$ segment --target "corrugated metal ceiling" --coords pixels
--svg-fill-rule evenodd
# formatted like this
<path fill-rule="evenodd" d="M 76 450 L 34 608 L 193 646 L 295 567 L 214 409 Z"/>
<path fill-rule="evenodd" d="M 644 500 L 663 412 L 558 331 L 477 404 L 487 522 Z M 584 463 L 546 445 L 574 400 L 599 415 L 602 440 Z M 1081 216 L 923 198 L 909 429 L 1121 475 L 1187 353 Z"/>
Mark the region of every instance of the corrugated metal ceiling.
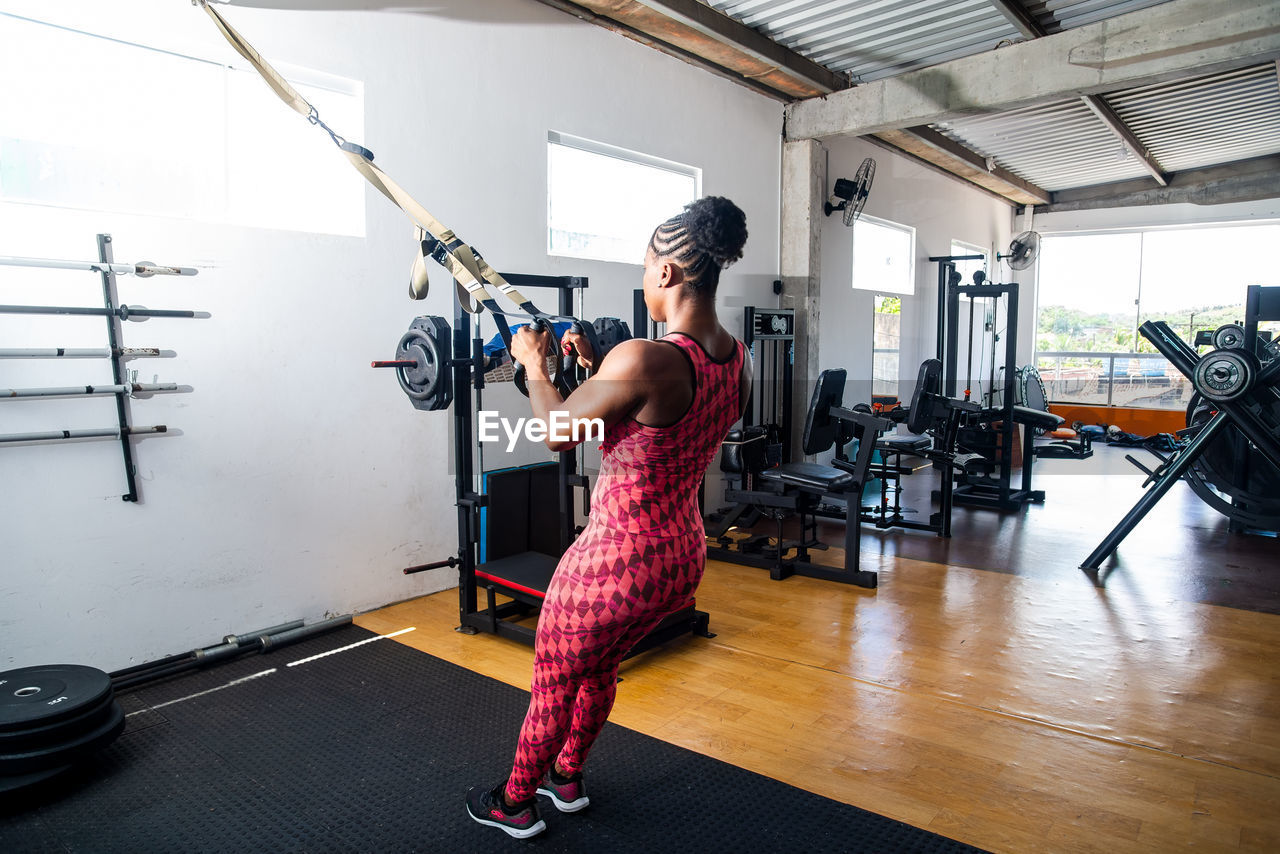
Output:
<path fill-rule="evenodd" d="M 935 129 L 997 163 L 1025 180 L 1049 191 L 1141 177 L 1149 174 L 1083 101 L 1078 99 L 936 125 Z"/>
<path fill-rule="evenodd" d="M 1227 73 L 1137 89 L 1111 95 L 1106 98 L 1161 165 L 1168 171 L 1178 171 L 1271 154 L 1280 153 L 1280 87 L 1275 63 L 1269 63 Z"/>
<path fill-rule="evenodd" d="M 775 41 L 835 71 L 849 74 L 855 82 L 864 82 L 988 50 L 1004 40 L 1018 39 L 1019 31 L 987 0 L 738 0 L 709 0 L 709 5 L 770 37 Z"/>
<path fill-rule="evenodd" d="M 1168 0 L 1023 0 L 1023 6 L 1047 33 L 1051 34 L 1104 20 L 1141 9 L 1161 4 Z"/>
<path fill-rule="evenodd" d="M 849 74 L 856 85 L 996 48 L 1034 33 L 1054 34 L 1160 4 L 1166 0 L 764 0 L 702 0 L 707 4 L 831 70 Z M 1109 94 L 1103 99 L 1132 131 L 1164 174 L 1280 153 L 1280 93 L 1275 62 L 1234 71 Z M 949 122 L 935 129 L 1046 191 L 1053 191 L 1145 177 L 1152 174 L 1098 115 L 1079 99 Z"/>
<path fill-rule="evenodd" d="M 1230 72 L 1111 94 L 1105 98 L 1165 172 L 1174 172 L 1280 153 L 1280 87 L 1274 62 Z M 1147 176 L 1147 171 L 1080 99 L 939 124 L 935 128 L 1028 181 L 1050 191 Z"/>

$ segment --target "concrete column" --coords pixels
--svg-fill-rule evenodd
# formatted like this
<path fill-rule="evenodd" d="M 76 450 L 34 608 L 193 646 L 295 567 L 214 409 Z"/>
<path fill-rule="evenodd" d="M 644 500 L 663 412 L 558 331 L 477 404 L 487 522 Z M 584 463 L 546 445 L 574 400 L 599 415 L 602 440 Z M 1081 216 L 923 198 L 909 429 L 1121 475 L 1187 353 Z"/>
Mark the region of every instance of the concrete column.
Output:
<path fill-rule="evenodd" d="M 820 214 L 825 196 L 823 166 L 824 151 L 816 140 L 808 139 L 784 143 L 782 153 L 780 262 L 783 286 L 783 306 L 795 309 L 796 349 L 794 368 L 791 452 L 790 460 L 799 461 L 803 429 L 810 396 L 819 371 L 819 341 L 821 266 Z"/>

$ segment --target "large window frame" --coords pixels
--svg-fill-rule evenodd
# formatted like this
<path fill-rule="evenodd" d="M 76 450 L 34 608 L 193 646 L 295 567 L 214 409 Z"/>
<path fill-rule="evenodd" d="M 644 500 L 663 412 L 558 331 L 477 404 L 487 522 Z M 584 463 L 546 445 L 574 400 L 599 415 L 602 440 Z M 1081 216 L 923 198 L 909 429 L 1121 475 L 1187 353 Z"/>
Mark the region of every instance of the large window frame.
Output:
<path fill-rule="evenodd" d="M 364 181 L 348 166 L 328 137 L 282 106 L 251 68 L 175 49 L 145 20 L 124 39 L 115 30 L 135 19 L 89 21 L 81 27 L 65 23 L 66 9 L 43 7 L 24 15 L 0 12 L 10 42 L 0 61 L 0 76 L 29 80 L 29 85 L 12 89 L 0 123 L 0 196 L 7 203 L 359 237 L 366 236 Z M 336 130 L 358 139 L 364 132 L 364 84 L 360 81 L 277 62 L 276 66 Z"/>
<path fill-rule="evenodd" d="M 654 226 L 676 214 L 702 194 L 702 170 L 697 167 L 557 131 L 547 131 L 547 255 L 640 265 Z"/>
<path fill-rule="evenodd" d="M 1193 347 L 1195 331 L 1243 320 L 1244 291 L 1249 284 L 1280 285 L 1280 274 L 1271 263 L 1251 263 L 1245 258 L 1265 258 L 1247 251 L 1249 246 L 1270 246 L 1280 239 L 1280 219 L 1050 232 L 1041 234 L 1041 251 L 1037 263 L 1035 362 L 1054 402 L 1182 410 L 1188 403 L 1194 388 L 1137 331 L 1146 320 L 1164 320 Z M 1061 265 L 1051 272 L 1044 265 L 1061 251 Z M 1054 289 L 1046 300 L 1046 285 Z M 1188 304 L 1173 308 L 1179 299 Z"/>

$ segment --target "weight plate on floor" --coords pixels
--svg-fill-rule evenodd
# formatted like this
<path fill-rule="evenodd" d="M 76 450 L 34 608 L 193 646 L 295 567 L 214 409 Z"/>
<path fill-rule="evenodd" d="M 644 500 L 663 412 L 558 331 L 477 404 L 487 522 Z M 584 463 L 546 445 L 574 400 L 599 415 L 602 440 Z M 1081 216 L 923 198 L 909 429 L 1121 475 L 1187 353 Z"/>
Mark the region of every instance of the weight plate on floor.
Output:
<path fill-rule="evenodd" d="M 118 702 L 112 701 L 106 719 L 90 730 L 62 743 L 20 753 L 0 754 L 0 776 L 17 776 L 72 763 L 113 741 L 125 727 L 125 716 Z"/>
<path fill-rule="evenodd" d="M 77 715 L 41 725 L 18 730 L 0 731 L 0 755 L 23 753 L 74 739 L 83 732 L 94 729 L 111 714 L 111 707 L 114 701 L 114 693 L 108 693 L 99 703 L 86 707 Z"/>
<path fill-rule="evenodd" d="M 0 776 L 0 794 L 31 786 L 52 778 L 68 770 L 72 765 L 66 765 L 49 768 L 27 774 Z"/>
<path fill-rule="evenodd" d="M 100 704 L 113 691 L 109 675 L 95 668 L 79 665 L 45 665 L 0 672 L 0 732 L 9 732 L 42 726 L 79 715 L 87 708 Z"/>

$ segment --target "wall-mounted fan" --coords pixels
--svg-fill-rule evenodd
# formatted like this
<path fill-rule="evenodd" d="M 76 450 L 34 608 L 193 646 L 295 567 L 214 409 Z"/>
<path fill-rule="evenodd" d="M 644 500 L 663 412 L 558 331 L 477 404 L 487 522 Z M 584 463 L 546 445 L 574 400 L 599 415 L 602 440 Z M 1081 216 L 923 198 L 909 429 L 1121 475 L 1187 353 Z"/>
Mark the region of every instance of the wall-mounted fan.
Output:
<path fill-rule="evenodd" d="M 1024 270 L 1030 267 L 1035 261 L 1038 255 L 1040 244 L 1040 235 L 1033 231 L 1027 231 L 1018 235 L 1011 241 L 1008 254 L 997 254 L 997 260 L 1007 261 L 1012 270 Z"/>
<path fill-rule="evenodd" d="M 830 201 L 824 203 L 824 213 L 829 216 L 836 211 L 843 211 L 843 222 L 845 226 L 852 226 L 862 211 L 870 192 L 875 173 L 876 163 L 873 158 L 865 158 L 852 179 L 838 178 L 833 189 L 833 199 L 839 199 L 838 203 L 834 204 Z"/>

